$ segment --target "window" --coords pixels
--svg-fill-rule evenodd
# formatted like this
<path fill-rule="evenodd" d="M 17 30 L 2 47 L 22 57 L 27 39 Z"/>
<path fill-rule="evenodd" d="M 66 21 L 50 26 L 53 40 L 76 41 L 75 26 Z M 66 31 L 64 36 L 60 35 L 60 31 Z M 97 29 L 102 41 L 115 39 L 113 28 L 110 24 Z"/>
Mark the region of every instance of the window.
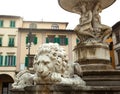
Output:
<path fill-rule="evenodd" d="M 51 29 L 59 29 L 59 25 L 57 24 L 52 24 Z"/>
<path fill-rule="evenodd" d="M 61 45 L 68 45 L 68 37 L 67 39 L 65 35 L 59 35 L 59 37 L 55 37 L 55 35 L 48 35 L 48 37 L 46 39 L 46 43 L 57 43 Z"/>
<path fill-rule="evenodd" d="M 119 43 L 120 43 L 120 32 L 119 30 L 116 34 L 116 42 Z"/>
<path fill-rule="evenodd" d="M 2 46 L 2 37 L 0 37 L 0 46 Z"/>
<path fill-rule="evenodd" d="M 65 35 L 59 35 L 58 42 L 60 45 L 68 45 L 68 37 L 67 39 Z"/>
<path fill-rule="evenodd" d="M 11 94 L 10 91 L 12 88 L 12 83 L 7 82 L 3 82 L 2 87 L 2 93 L 0 94 Z"/>
<path fill-rule="evenodd" d="M 9 56 L 5 56 L 5 66 L 16 66 L 16 56 L 12 55 L 7 55 Z"/>
<path fill-rule="evenodd" d="M 48 37 L 46 39 L 46 43 L 55 43 L 56 41 L 55 35 L 48 35 Z"/>
<path fill-rule="evenodd" d="M 12 20 L 10 22 L 10 27 L 13 28 L 15 27 L 15 22 L 16 21 Z"/>
<path fill-rule="evenodd" d="M 3 66 L 3 57 L 4 56 L 0 55 L 0 66 Z"/>
<path fill-rule="evenodd" d="M 3 20 L 0 20 L 0 27 L 3 27 Z"/>
<path fill-rule="evenodd" d="M 26 44 L 31 43 L 29 42 L 33 42 L 36 46 L 37 42 L 37 37 L 34 35 L 32 35 L 30 40 L 28 36 L 26 38 Z"/>
<path fill-rule="evenodd" d="M 29 26 L 29 28 L 37 28 L 37 24 L 33 23 L 32 22 Z"/>
<path fill-rule="evenodd" d="M 28 67 L 33 67 L 34 55 L 30 55 L 29 58 L 27 55 L 25 58 L 25 66 Z"/>
<path fill-rule="evenodd" d="M 8 47 L 9 46 L 10 47 L 14 47 L 14 40 L 15 42 L 14 37 L 9 37 Z"/>

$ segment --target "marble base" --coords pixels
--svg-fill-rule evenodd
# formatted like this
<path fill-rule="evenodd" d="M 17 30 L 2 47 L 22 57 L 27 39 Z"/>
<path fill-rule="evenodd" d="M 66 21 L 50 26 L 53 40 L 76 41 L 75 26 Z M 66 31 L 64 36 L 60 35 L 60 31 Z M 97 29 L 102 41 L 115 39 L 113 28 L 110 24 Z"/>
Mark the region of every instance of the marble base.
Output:
<path fill-rule="evenodd" d="M 79 44 L 75 47 L 74 52 L 75 62 L 78 62 L 81 66 L 83 71 L 96 70 L 96 71 L 103 70 L 111 70 L 113 69 L 110 63 L 110 57 L 109 48 L 107 44 L 97 43 L 90 43 L 86 44 Z"/>
<path fill-rule="evenodd" d="M 85 72 L 84 70 L 83 74 L 83 78 L 82 78 L 86 83 L 87 86 L 120 86 L 120 71 L 116 70 L 108 70 L 110 71 L 106 70 L 108 71 L 87 71 Z"/>
<path fill-rule="evenodd" d="M 101 86 L 92 86 L 80 87 L 72 85 L 71 86 L 67 85 L 50 85 L 46 84 L 44 85 L 39 85 L 27 87 L 25 88 L 24 93 L 22 90 L 21 92 L 19 91 L 12 90 L 12 94 L 120 94 L 120 88 L 119 86 L 115 87 Z"/>

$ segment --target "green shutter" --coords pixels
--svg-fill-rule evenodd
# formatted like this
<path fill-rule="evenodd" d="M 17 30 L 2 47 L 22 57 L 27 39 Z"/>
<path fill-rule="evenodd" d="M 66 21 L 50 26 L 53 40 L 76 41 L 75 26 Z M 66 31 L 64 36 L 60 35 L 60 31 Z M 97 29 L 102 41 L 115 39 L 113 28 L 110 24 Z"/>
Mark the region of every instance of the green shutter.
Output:
<path fill-rule="evenodd" d="M 28 37 L 26 37 L 26 44 L 28 44 Z"/>
<path fill-rule="evenodd" d="M 3 27 L 3 20 L 0 20 L 0 27 Z"/>
<path fill-rule="evenodd" d="M 0 66 L 3 66 L 3 56 L 0 55 Z"/>
<path fill-rule="evenodd" d="M 0 46 L 2 46 L 2 38 L 0 38 Z"/>
<path fill-rule="evenodd" d="M 34 44 L 37 44 L 37 37 L 34 37 Z"/>
<path fill-rule="evenodd" d="M 14 47 L 14 38 L 9 38 L 9 41 L 8 46 L 10 47 Z"/>
<path fill-rule="evenodd" d="M 56 37 L 54 39 L 54 43 L 58 43 L 59 45 L 60 42 L 60 38 Z"/>
<path fill-rule="evenodd" d="M 8 56 L 5 56 L 5 66 L 8 66 Z"/>
<path fill-rule="evenodd" d="M 46 43 L 50 43 L 49 42 L 48 36 L 46 39 Z"/>
<path fill-rule="evenodd" d="M 15 27 L 15 21 L 13 21 L 13 27 Z"/>
<path fill-rule="evenodd" d="M 66 45 L 68 45 L 68 38 L 66 38 L 65 41 Z"/>
<path fill-rule="evenodd" d="M 15 27 L 15 21 L 10 21 L 10 27 L 13 27 L 11 28 Z"/>
<path fill-rule="evenodd" d="M 10 21 L 10 27 L 12 27 L 12 21 Z"/>
<path fill-rule="evenodd" d="M 11 38 L 11 47 L 14 47 L 14 38 Z"/>
<path fill-rule="evenodd" d="M 9 42 L 8 45 L 10 48 L 11 44 L 11 38 L 9 38 Z"/>
<path fill-rule="evenodd" d="M 58 44 L 60 44 L 60 38 L 58 38 L 57 41 Z"/>
<path fill-rule="evenodd" d="M 13 65 L 11 66 L 16 66 L 16 56 L 13 56 Z"/>
<path fill-rule="evenodd" d="M 28 57 L 25 57 L 25 66 L 28 67 L 29 60 Z"/>

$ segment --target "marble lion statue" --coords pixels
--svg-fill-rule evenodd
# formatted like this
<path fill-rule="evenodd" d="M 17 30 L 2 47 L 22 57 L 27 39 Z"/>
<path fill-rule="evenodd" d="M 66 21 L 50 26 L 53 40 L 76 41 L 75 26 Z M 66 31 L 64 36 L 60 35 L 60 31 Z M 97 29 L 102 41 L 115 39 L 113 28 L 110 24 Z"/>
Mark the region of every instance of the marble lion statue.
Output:
<path fill-rule="evenodd" d="M 12 85 L 13 89 L 24 89 L 24 87 L 28 86 L 32 86 L 34 83 L 33 79 L 34 75 L 32 74 L 27 70 L 22 70 L 24 71 L 20 71 L 16 76 L 14 80 L 14 83 Z"/>
<path fill-rule="evenodd" d="M 39 47 L 36 54 L 34 58 L 34 62 L 33 67 L 35 71 L 34 81 L 36 84 L 45 83 L 52 83 L 56 84 L 54 83 L 65 84 L 71 84 L 83 86 L 85 85 L 85 83 L 81 78 L 81 77 L 77 75 L 81 75 L 81 73 L 80 68 L 81 67 L 75 65 L 78 65 L 76 64 L 70 64 L 68 63 L 68 59 L 64 49 L 59 46 L 58 44 L 54 43 L 47 43 L 49 44 L 44 44 Z M 74 74 L 74 70 L 75 70 L 78 68 L 80 69 L 77 71 L 80 71 L 78 74 Z M 76 67 L 74 67 L 72 66 L 77 66 Z M 77 68 L 75 69 L 73 68 L 75 68 Z"/>

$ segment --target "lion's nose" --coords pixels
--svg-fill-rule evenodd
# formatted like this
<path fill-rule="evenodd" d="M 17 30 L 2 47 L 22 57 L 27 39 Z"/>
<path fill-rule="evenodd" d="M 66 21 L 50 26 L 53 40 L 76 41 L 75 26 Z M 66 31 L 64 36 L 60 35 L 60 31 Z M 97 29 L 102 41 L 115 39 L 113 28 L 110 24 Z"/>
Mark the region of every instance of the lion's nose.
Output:
<path fill-rule="evenodd" d="M 42 69 L 44 68 L 42 64 L 39 64 L 38 68 L 39 66 L 39 70 L 38 70 L 41 74 L 44 70 Z"/>

